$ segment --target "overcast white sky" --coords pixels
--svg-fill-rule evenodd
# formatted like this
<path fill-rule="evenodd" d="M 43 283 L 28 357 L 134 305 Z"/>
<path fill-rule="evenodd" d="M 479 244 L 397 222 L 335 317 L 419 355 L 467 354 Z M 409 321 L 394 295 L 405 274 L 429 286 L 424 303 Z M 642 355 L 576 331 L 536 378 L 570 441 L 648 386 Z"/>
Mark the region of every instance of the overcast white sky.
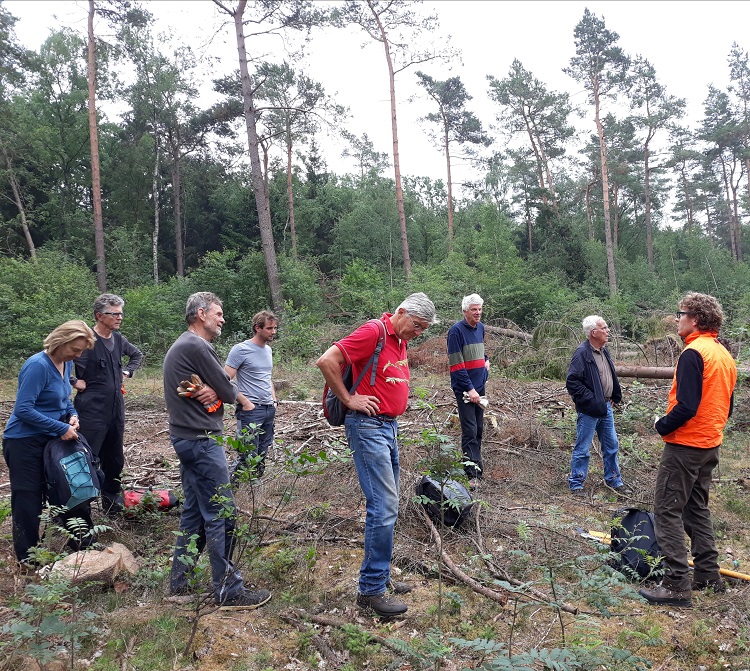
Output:
<path fill-rule="evenodd" d="M 441 42 L 450 34 L 452 44 L 462 52 L 462 63 L 455 62 L 450 71 L 445 65 L 425 64 L 420 68 L 437 79 L 459 75 L 473 98 L 471 108 L 487 126 L 494 121 L 493 103 L 488 100 L 486 75 L 504 78 L 514 57 L 550 88 L 570 93 L 572 102 L 585 108 L 587 117 L 576 125 L 594 133 L 592 114 L 582 88 L 562 71 L 574 54 L 573 32 L 586 7 L 606 21 L 607 28 L 620 34 L 620 46 L 631 55 L 641 54 L 652 62 L 667 92 L 687 99 L 689 119 L 698 121 L 709 83 L 724 88 L 728 83 L 727 58 L 733 41 L 750 50 L 750 2 L 572 1 L 507 1 L 441 0 L 424 4 L 423 11 L 435 9 L 442 28 L 430 37 Z M 314 34 L 306 59 L 298 65 L 352 111 L 349 129 L 357 135 L 367 132 L 379 151 L 391 153 L 391 139 L 387 73 L 382 47 L 374 42 L 363 46 L 364 32 L 353 28 Z M 233 29 L 228 23 L 223 29 L 216 8 L 210 0 L 172 1 L 154 0 L 144 3 L 157 18 L 161 30 L 171 28 L 198 52 L 216 59 L 205 67 L 206 79 L 238 68 Z M 429 103 L 408 102 L 417 89 L 414 70 L 403 71 L 397 78 L 401 162 L 403 174 L 445 178 L 443 156 L 430 144 L 418 118 L 430 110 Z M 83 32 L 86 28 L 87 1 L 5 0 L 5 8 L 20 19 L 16 27 L 20 39 L 29 47 L 38 48 L 51 29 L 65 24 Z M 343 145 L 334 138 L 320 138 L 323 156 L 332 170 L 339 173 L 355 170 L 353 164 L 340 158 Z M 457 167 L 453 180 L 475 179 L 478 175 L 469 169 Z M 248 52 L 253 54 L 254 45 L 249 43 Z"/>

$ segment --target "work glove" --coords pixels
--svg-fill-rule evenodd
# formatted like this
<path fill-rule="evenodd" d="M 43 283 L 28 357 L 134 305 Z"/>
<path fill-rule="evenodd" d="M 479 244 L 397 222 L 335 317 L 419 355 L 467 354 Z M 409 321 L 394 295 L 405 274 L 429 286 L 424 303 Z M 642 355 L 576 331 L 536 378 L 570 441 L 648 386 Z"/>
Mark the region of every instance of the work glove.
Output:
<path fill-rule="evenodd" d="M 177 388 L 178 395 L 183 398 L 191 398 L 201 390 L 205 386 L 201 379 L 197 374 L 192 374 L 190 380 L 183 380 Z M 209 414 L 215 412 L 223 405 L 220 398 L 216 402 L 208 404 L 203 404 Z"/>

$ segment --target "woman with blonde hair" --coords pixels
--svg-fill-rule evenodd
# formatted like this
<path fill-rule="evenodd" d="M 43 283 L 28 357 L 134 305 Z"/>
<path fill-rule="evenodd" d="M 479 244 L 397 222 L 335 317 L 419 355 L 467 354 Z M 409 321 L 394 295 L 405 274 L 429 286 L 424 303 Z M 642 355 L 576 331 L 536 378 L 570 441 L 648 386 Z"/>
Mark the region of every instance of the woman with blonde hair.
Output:
<path fill-rule="evenodd" d="M 3 433 L 3 454 L 9 470 L 11 490 L 11 503 L 14 549 L 19 562 L 35 563 L 29 553 L 39 542 L 39 524 L 45 498 L 46 486 L 43 461 L 44 447 L 51 439 L 59 437 L 65 440 L 78 439 L 79 418 L 70 399 L 71 387 L 69 380 L 73 361 L 85 350 L 94 347 L 95 335 L 83 320 L 71 320 L 54 329 L 45 339 L 43 351 L 31 356 L 23 365 L 19 374 L 17 395 L 13 411 Z M 91 527 L 90 507 L 86 504 L 77 507 L 71 517 L 81 518 Z"/>

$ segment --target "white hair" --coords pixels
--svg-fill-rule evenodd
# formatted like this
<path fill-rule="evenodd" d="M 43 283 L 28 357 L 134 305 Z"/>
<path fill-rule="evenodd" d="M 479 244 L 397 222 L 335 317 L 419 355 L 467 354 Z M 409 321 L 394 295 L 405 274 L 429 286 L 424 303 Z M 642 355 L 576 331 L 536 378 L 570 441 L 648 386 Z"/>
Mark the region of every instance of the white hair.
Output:
<path fill-rule="evenodd" d="M 595 329 L 600 321 L 604 321 L 602 317 L 598 315 L 591 315 L 584 318 L 582 322 L 583 331 L 586 338 L 589 338 L 591 331 Z"/>
<path fill-rule="evenodd" d="M 427 321 L 429 325 L 433 325 L 439 323 L 439 319 L 437 318 L 434 303 L 422 292 L 418 292 L 410 295 L 397 307 L 396 311 L 402 308 L 411 316 Z"/>
<path fill-rule="evenodd" d="M 471 305 L 476 305 L 483 306 L 484 301 L 480 295 L 475 293 L 465 296 L 462 300 L 462 313 L 469 309 Z"/>

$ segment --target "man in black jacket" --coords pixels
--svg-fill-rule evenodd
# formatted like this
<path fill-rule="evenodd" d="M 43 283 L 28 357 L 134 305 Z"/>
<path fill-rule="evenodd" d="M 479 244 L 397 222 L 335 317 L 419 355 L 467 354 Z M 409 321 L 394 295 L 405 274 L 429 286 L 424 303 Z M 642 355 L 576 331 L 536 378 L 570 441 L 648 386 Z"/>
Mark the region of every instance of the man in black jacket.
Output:
<path fill-rule="evenodd" d="M 98 456 L 104 476 L 101 491 L 102 505 L 105 512 L 118 512 L 121 508 L 120 497 L 121 485 L 120 481 L 124 463 L 123 441 L 125 420 L 124 411 L 124 379 L 131 378 L 142 363 L 143 353 L 119 332 L 123 320 L 124 300 L 115 294 L 102 294 L 95 301 L 93 307 L 96 339 L 93 349 L 87 350 L 75 361 L 74 375 L 70 380 L 71 384 L 77 391 L 74 402 L 80 421 L 80 430 L 86 439 L 94 454 Z M 128 358 L 127 364 L 123 366 L 123 356 Z"/>
<path fill-rule="evenodd" d="M 628 494 L 632 491 L 622 482 L 618 461 L 619 446 L 614 424 L 612 405 L 621 401 L 622 393 L 612 360 L 606 347 L 609 337 L 609 329 L 603 318 L 597 315 L 585 317 L 582 324 L 586 340 L 577 348 L 570 363 L 566 379 L 566 387 L 574 402 L 577 413 L 577 436 L 572 455 L 569 482 L 571 493 L 577 496 L 584 495 L 583 486 L 588 473 L 591 445 L 595 431 L 599 438 L 604 465 L 604 478 L 607 485 L 621 494 Z"/>

